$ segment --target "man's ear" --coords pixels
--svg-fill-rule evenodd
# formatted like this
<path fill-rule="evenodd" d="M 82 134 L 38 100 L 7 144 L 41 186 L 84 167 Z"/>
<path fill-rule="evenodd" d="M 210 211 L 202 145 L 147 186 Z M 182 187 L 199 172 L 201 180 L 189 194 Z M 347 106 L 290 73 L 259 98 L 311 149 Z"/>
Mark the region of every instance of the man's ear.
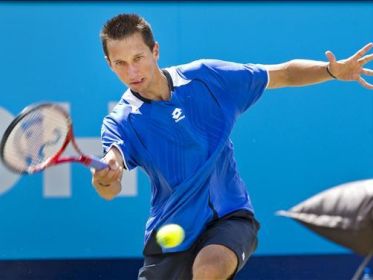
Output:
<path fill-rule="evenodd" d="M 155 59 L 158 60 L 159 58 L 159 46 L 158 42 L 155 42 L 152 52 Z"/>

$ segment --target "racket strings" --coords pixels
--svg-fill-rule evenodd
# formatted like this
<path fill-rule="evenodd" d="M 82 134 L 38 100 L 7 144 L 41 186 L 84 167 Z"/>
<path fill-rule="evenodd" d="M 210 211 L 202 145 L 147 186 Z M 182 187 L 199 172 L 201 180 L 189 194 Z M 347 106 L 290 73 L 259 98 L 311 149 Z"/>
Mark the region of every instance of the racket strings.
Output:
<path fill-rule="evenodd" d="M 64 143 L 69 131 L 69 121 L 63 113 L 53 107 L 43 107 L 28 113 L 16 123 L 8 137 L 7 143 L 4 147 L 4 151 L 3 155 L 6 162 L 14 169 L 20 172 L 28 172 L 38 166 L 43 164 L 60 150 Z"/>

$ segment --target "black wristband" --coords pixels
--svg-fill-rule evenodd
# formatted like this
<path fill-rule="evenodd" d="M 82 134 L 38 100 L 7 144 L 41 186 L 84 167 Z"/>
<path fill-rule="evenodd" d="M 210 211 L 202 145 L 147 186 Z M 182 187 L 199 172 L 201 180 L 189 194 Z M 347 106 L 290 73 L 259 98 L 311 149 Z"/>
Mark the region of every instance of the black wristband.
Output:
<path fill-rule="evenodd" d="M 332 74 L 329 68 L 330 64 L 328 64 L 326 68 L 326 70 L 330 76 L 334 79 L 337 79 L 337 77 Z"/>

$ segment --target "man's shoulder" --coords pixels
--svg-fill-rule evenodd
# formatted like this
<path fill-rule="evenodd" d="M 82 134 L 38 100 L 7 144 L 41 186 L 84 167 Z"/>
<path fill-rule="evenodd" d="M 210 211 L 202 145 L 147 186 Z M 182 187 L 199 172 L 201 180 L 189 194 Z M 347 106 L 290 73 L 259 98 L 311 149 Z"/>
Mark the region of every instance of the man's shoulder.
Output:
<path fill-rule="evenodd" d="M 180 76 L 185 79 L 189 79 L 188 80 L 197 78 L 201 78 L 201 76 L 208 75 L 212 72 L 213 69 L 221 68 L 231 63 L 226 61 L 215 59 L 209 59 L 203 58 L 205 59 L 200 59 L 192 61 L 188 63 L 178 65 L 167 68 L 165 68 L 171 72 L 171 73 L 175 72 Z"/>
<path fill-rule="evenodd" d="M 188 63 L 183 64 L 171 67 L 169 68 L 173 68 L 180 69 L 180 71 L 195 71 L 203 69 L 207 67 L 211 67 L 223 65 L 231 62 L 215 59 L 205 58 L 202 59 L 200 59 L 192 61 Z"/>

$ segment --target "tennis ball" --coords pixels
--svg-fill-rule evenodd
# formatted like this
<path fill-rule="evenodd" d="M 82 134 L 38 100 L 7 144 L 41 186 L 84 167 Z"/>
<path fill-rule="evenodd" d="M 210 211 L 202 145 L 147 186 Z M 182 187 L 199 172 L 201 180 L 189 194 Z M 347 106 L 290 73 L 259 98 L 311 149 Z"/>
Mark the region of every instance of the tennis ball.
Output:
<path fill-rule="evenodd" d="M 183 228 L 180 226 L 176 224 L 168 224 L 163 226 L 158 230 L 158 231 L 156 235 L 156 239 L 159 245 L 165 248 L 172 248 L 177 246 L 181 244 L 184 239 L 185 234 Z"/>

